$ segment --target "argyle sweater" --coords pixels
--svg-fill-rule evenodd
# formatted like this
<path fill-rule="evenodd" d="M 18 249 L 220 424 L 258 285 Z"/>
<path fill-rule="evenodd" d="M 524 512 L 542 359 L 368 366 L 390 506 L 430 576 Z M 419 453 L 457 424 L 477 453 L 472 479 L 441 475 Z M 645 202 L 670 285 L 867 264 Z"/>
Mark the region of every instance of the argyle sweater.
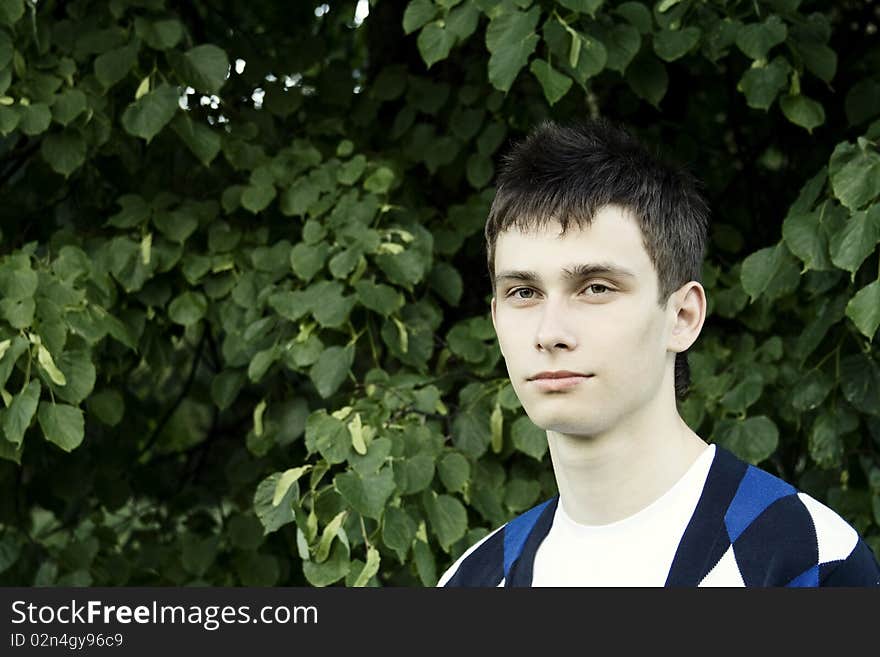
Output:
<path fill-rule="evenodd" d="M 719 586 L 805 587 L 828 586 L 880 586 L 880 566 L 870 549 L 853 527 L 831 509 L 777 477 L 743 461 L 718 445 L 701 495 L 676 551 L 665 583 L 666 587 Z M 531 586 L 535 556 L 542 541 L 549 531 L 559 499 L 558 495 L 508 522 L 473 547 L 444 585 L 450 587 Z"/>

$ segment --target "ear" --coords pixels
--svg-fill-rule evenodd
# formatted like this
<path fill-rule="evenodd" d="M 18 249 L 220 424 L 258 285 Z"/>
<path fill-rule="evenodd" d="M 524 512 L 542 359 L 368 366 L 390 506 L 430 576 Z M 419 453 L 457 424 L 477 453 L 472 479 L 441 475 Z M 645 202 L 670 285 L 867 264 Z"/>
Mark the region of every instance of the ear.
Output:
<path fill-rule="evenodd" d="M 673 312 L 672 325 L 667 349 L 677 353 L 685 351 L 697 340 L 705 320 L 707 304 L 705 290 L 699 282 L 691 281 L 671 295 L 670 304 Z"/>

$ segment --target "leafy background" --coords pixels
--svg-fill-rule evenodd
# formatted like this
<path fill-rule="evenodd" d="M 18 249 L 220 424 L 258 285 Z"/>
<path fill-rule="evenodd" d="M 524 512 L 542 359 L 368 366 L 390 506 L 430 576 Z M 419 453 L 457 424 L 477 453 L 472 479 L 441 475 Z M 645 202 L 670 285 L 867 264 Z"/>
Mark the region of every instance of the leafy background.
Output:
<path fill-rule="evenodd" d="M 880 553 L 880 371 L 876 338 L 880 315 L 880 151 L 880 56 L 877 3 L 799 1 L 407 0 L 261 2 L 142 0 L 1 0 L 0 5 L 0 389 L 0 585 L 430 585 L 465 548 L 508 519 L 556 492 L 544 435 L 524 414 L 509 384 L 491 326 L 483 231 L 497 163 L 505 148 L 544 118 L 610 117 L 702 176 L 714 215 L 704 279 L 709 301 L 708 321 L 690 356 L 694 384 L 680 411 L 695 431 L 790 481 L 843 514 Z"/>

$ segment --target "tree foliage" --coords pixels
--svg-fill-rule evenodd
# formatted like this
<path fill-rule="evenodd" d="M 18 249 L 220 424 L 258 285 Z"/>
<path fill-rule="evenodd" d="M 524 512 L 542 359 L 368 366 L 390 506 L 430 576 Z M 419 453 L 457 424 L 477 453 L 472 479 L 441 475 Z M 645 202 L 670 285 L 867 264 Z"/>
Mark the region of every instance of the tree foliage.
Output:
<path fill-rule="evenodd" d="M 556 492 L 544 434 L 525 416 L 509 384 L 491 324 L 482 232 L 500 153 L 543 118 L 611 117 L 701 175 L 714 214 L 704 278 L 710 314 L 690 357 L 693 386 L 680 411 L 695 432 L 782 476 L 839 511 L 880 551 L 880 367 L 876 338 L 880 321 L 880 59 L 874 3 L 801 1 L 399 0 L 252 3 L 157 0 L 0 1 L 0 393 L 0 583 L 78 585 L 429 585 L 466 547 L 509 518 Z"/>

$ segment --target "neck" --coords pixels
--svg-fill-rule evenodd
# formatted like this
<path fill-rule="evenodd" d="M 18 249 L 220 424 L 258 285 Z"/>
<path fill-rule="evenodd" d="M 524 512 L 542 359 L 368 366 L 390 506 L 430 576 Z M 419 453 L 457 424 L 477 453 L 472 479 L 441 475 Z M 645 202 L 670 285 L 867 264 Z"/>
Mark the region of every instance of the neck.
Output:
<path fill-rule="evenodd" d="M 622 422 L 607 431 L 590 435 L 571 435 L 548 430 L 547 434 L 552 462 L 563 509 L 576 522 L 589 525 L 602 525 L 622 520 L 646 507 L 665 493 L 679 480 L 708 445 L 686 425 L 678 413 L 673 391 L 671 395 L 660 395 Z"/>

